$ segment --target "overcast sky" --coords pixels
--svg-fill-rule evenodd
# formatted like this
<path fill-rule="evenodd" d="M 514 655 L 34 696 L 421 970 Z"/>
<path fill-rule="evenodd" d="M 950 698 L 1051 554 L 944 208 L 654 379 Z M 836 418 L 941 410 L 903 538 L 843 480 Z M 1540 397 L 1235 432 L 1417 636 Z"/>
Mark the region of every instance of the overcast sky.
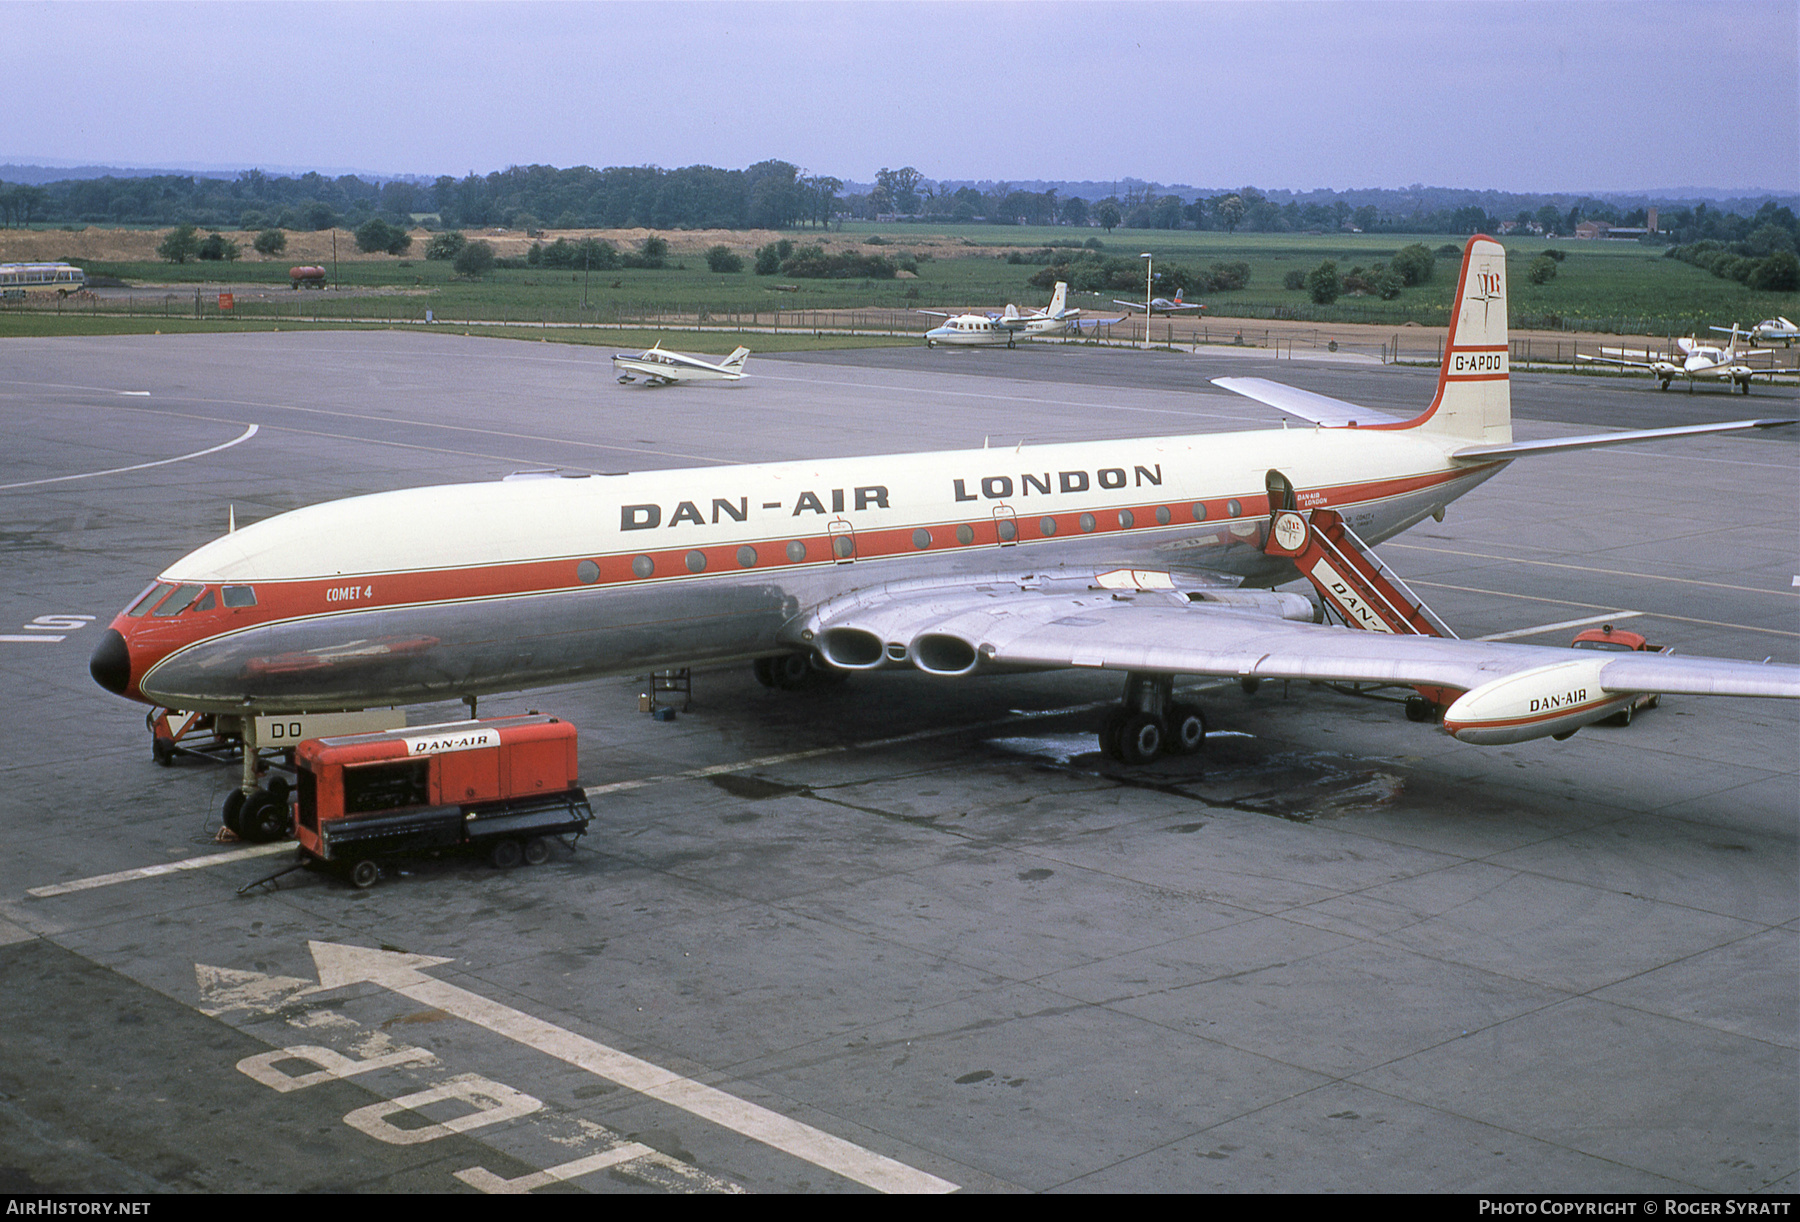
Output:
<path fill-rule="evenodd" d="M 1335 188 L 1434 185 L 1538 192 L 1706 187 L 1800 192 L 1800 5 L 1794 0 L 1550 0 L 1108 3 L 1092 0 L 739 3 L 105 3 L 0 1 L 0 55 L 7 90 L 0 111 L 0 161 L 267 167 L 458 176 L 526 163 L 742 167 L 772 157 L 845 180 L 870 181 L 879 168 L 912 165 L 930 179 L 1141 179 L 1206 187 Z"/>

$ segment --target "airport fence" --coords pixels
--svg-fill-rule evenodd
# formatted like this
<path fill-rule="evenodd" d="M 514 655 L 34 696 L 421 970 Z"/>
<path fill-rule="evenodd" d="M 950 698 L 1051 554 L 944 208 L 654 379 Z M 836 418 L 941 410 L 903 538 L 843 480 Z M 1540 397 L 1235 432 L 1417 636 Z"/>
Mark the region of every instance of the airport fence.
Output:
<path fill-rule="evenodd" d="M 725 310 L 666 303 L 613 301 L 522 309 L 503 306 L 480 315 L 460 312 L 448 315 L 424 298 L 412 294 L 254 289 L 231 293 L 212 287 L 193 291 L 86 291 L 66 297 L 0 301 L 0 315 L 17 313 L 205 320 L 463 327 L 566 328 L 867 336 L 919 339 L 940 319 L 909 308 Z M 1342 353 L 1390 363 L 1441 364 L 1445 339 L 1442 327 L 1410 327 L 1388 331 L 1371 325 L 1311 323 L 1271 318 L 1155 318 L 1134 317 L 1064 337 L 1038 338 L 1032 342 L 1197 349 L 1213 346 L 1260 350 L 1279 360 Z M 1579 359 L 1604 355 L 1601 348 L 1674 352 L 1676 336 L 1519 334 L 1516 326 L 1510 356 L 1515 369 L 1556 369 L 1604 372 L 1607 367 Z M 1800 373 L 1800 349 L 1757 349 L 1752 364 L 1771 371 Z"/>

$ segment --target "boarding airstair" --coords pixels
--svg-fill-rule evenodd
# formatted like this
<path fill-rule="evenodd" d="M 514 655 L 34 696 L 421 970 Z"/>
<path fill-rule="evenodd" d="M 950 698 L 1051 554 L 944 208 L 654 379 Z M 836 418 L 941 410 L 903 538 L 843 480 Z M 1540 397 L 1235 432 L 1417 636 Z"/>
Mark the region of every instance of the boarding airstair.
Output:
<path fill-rule="evenodd" d="M 1400 635 L 1419 635 L 1455 638 L 1456 634 L 1360 539 L 1337 512 L 1321 508 L 1305 512 L 1290 507 L 1273 510 L 1265 554 L 1288 557 L 1317 590 L 1329 614 L 1354 628 Z M 1407 702 L 1407 717 L 1421 722 L 1437 715 L 1461 692 L 1421 685 Z"/>
<path fill-rule="evenodd" d="M 1424 635 L 1454 638 L 1456 634 L 1358 537 L 1335 511 L 1319 508 L 1306 513 L 1292 508 L 1274 512 L 1265 552 L 1271 556 L 1287 556 L 1312 583 L 1333 613 L 1350 627 L 1402 635 Z"/>

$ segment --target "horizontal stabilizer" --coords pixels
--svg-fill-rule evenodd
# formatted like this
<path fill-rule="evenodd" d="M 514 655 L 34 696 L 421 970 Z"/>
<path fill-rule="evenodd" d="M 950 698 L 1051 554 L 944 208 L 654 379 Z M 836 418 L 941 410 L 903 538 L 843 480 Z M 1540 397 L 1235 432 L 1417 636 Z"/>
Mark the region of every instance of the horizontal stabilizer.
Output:
<path fill-rule="evenodd" d="M 1466 447 L 1453 452 L 1452 457 L 1461 460 L 1479 460 L 1516 457 L 1639 442 L 1671 437 L 1785 426 L 1797 423 L 1794 418 L 1737 421 L 1647 430 L 1641 430 L 1524 442 Z"/>
<path fill-rule="evenodd" d="M 1266 404 L 1288 413 L 1327 427 L 1344 427 L 1352 423 L 1363 425 L 1400 423 L 1403 418 L 1266 379 L 1247 377 L 1212 378 L 1214 385 Z"/>

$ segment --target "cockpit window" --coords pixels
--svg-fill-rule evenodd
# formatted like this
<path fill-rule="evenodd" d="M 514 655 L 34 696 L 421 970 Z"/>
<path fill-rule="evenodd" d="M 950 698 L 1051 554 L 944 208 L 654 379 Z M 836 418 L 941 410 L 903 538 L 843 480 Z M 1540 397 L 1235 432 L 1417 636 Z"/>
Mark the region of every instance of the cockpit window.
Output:
<path fill-rule="evenodd" d="M 194 604 L 192 609 L 196 612 L 203 612 L 215 609 L 216 601 L 214 593 L 211 589 L 207 589 L 200 599 Z"/>
<path fill-rule="evenodd" d="M 223 605 L 228 608 L 254 607 L 257 601 L 254 588 L 246 585 L 227 585 L 222 587 L 222 595 Z"/>
<path fill-rule="evenodd" d="M 153 617 L 160 618 L 173 616 L 186 609 L 205 587 L 197 584 L 179 586 L 153 613 Z"/>
<path fill-rule="evenodd" d="M 175 587 L 170 583 L 155 583 L 141 595 L 126 611 L 126 615 L 133 618 L 140 617 Z"/>

